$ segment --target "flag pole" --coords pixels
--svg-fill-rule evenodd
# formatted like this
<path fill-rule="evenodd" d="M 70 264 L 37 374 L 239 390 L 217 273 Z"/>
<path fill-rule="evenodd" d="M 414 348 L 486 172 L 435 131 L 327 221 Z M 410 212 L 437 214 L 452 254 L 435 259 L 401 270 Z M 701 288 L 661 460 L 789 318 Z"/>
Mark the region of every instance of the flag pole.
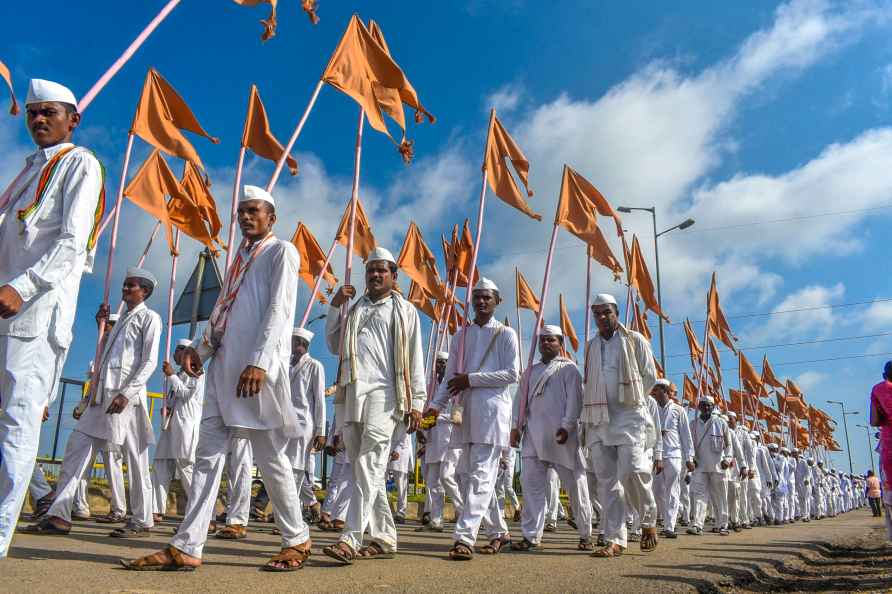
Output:
<path fill-rule="evenodd" d="M 175 253 L 172 256 L 171 272 L 168 296 L 167 311 L 167 326 L 166 339 L 164 355 L 164 362 L 169 364 L 170 358 L 170 352 L 172 340 L 174 299 L 176 284 L 176 276 L 180 238 L 180 231 L 177 227 L 175 231 L 174 248 Z M 168 382 L 166 374 L 164 376 L 164 397 L 162 408 L 162 419 L 166 419 L 167 415 L 167 392 Z"/>
<path fill-rule="evenodd" d="M 78 112 L 83 113 L 87 107 L 99 93 L 126 63 L 140 47 L 150 35 L 179 3 L 181 0 L 170 0 L 122 54 L 81 99 L 77 106 Z"/>
<path fill-rule="evenodd" d="M 230 218 L 230 225 L 228 234 L 226 260 L 225 264 L 224 275 L 229 273 L 228 272 L 234 257 L 235 248 L 233 246 L 235 239 L 235 230 L 237 222 L 237 212 L 244 161 L 247 148 L 241 145 L 238 159 L 233 188 Z"/>
<path fill-rule="evenodd" d="M 436 384 L 436 372 L 435 357 L 437 352 L 443 350 L 443 343 L 447 341 L 449 328 L 449 324 L 454 306 L 455 298 L 454 293 L 458 280 L 458 267 L 456 267 L 452 273 L 452 279 L 448 282 L 446 294 L 447 300 L 440 320 L 438 320 L 433 362 L 428 380 L 427 400 L 425 406 L 426 409 L 433 397 Z"/>
<path fill-rule="evenodd" d="M 584 382 L 587 375 L 587 355 L 590 336 L 591 297 L 592 299 L 591 288 L 591 271 L 592 273 L 590 249 L 586 244 L 586 299 L 584 323 L 585 327 L 584 331 L 585 335 L 585 345 L 583 350 L 584 366 L 584 370 L 585 374 L 583 378 Z"/>
<path fill-rule="evenodd" d="M 288 143 L 276 164 L 274 172 L 267 186 L 266 190 L 271 193 L 281 173 L 285 163 L 302 131 L 302 130 L 323 86 L 324 81 L 320 79 L 316 86 L 311 98 Z M 361 130 L 359 135 L 361 138 Z"/>
<path fill-rule="evenodd" d="M 522 329 L 520 313 L 520 309 L 518 301 L 517 287 L 518 269 L 519 268 L 515 267 L 515 305 L 517 326 L 518 344 L 519 353 L 523 351 L 523 344 Z M 520 362 L 520 373 L 523 374 L 524 370 L 522 359 Z"/>
<path fill-rule="evenodd" d="M 319 292 L 324 275 L 329 265 L 335 248 L 337 244 L 337 240 L 334 240 L 327 254 L 325 262 L 323 263 L 322 270 L 315 280 L 313 288 L 299 326 L 300 328 L 304 328 L 306 324 L 315 301 L 316 296 Z"/>

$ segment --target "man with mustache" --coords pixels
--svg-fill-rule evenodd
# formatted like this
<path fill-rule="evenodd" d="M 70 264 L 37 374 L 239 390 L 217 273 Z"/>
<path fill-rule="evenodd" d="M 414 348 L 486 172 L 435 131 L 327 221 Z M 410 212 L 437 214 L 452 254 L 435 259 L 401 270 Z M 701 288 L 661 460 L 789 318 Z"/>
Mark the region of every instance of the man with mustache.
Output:
<path fill-rule="evenodd" d="M 72 144 L 73 133 L 82 120 L 72 91 L 57 83 L 34 78 L 30 83 L 25 103 L 27 127 L 38 149 L 28 157 L 24 168 L 0 195 L 0 369 L 0 552 L 0 559 L 6 556 L 35 463 L 43 409 L 54 395 L 69 347 L 82 272 L 92 270 L 95 225 L 104 204 L 104 175 L 102 166 L 89 150 Z"/>

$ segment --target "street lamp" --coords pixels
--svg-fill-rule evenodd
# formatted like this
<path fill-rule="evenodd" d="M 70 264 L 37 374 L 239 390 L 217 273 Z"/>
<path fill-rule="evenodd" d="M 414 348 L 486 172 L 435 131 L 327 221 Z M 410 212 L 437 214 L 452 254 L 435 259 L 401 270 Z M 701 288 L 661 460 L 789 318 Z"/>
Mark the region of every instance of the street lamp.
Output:
<path fill-rule="evenodd" d="M 657 232 L 656 214 L 656 207 L 638 207 L 618 206 L 617 211 L 624 213 L 630 213 L 633 211 L 644 211 L 649 212 L 652 216 L 654 239 L 655 260 L 656 268 L 656 284 L 658 305 L 662 313 L 660 270 L 658 243 L 658 238 L 663 235 L 676 229 L 683 230 L 688 228 L 695 224 L 694 219 L 689 218 L 671 227 L 660 232 Z M 666 366 L 665 356 L 664 335 L 664 321 L 662 316 L 659 317 L 660 362 L 664 372 L 668 373 Z"/>
<path fill-rule="evenodd" d="M 851 454 L 851 450 L 847 428 L 846 416 L 861 414 L 856 411 L 846 411 L 844 402 L 839 401 L 827 400 L 828 403 L 833 404 L 837 404 L 841 406 L 845 433 L 848 458 L 850 470 L 850 475 L 854 474 Z"/>
<path fill-rule="evenodd" d="M 867 433 L 868 449 L 870 457 L 871 469 L 875 474 L 872 440 L 871 434 L 872 428 L 866 425 L 858 424 L 857 423 L 857 427 L 865 429 L 866 433 Z"/>

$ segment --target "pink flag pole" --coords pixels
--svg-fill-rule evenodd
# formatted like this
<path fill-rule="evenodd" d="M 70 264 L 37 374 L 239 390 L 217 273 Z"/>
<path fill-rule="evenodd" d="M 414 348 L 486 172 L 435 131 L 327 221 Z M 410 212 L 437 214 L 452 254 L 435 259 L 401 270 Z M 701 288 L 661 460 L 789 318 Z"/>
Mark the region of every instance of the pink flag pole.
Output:
<path fill-rule="evenodd" d="M 234 246 L 235 236 L 235 231 L 237 224 L 237 212 L 243 168 L 246 151 L 246 146 L 240 148 L 234 182 L 230 218 L 230 225 L 228 235 L 226 259 L 224 273 L 228 274 L 229 269 L 234 258 L 234 254 L 236 250 Z"/>
<path fill-rule="evenodd" d="M 168 296 L 167 311 L 167 324 L 166 341 L 164 355 L 164 362 L 169 364 L 172 339 L 173 323 L 174 298 L 176 286 L 176 276 L 179 246 L 180 242 L 180 232 L 178 228 L 175 231 L 174 248 L 175 252 L 172 257 L 171 272 Z M 167 376 L 164 375 L 164 397 L 162 408 L 162 418 L 167 418 L 167 389 L 168 385 Z"/>
<path fill-rule="evenodd" d="M 274 172 L 267 186 L 266 190 L 271 193 L 281 173 L 288 156 L 291 152 L 297 140 L 300 135 L 310 113 L 313 108 L 324 83 L 321 79 L 317 85 L 305 110 L 276 165 Z"/>
<path fill-rule="evenodd" d="M 517 294 L 515 290 L 515 301 L 516 319 L 517 325 L 518 345 L 518 349 L 521 353 L 523 349 L 523 340 L 521 318 L 519 305 L 517 301 Z M 520 373 L 523 374 L 524 370 L 523 362 L 521 359 L 520 364 Z M 515 268 L 515 281 L 517 277 L 518 270 L 519 269 Z"/>
<path fill-rule="evenodd" d="M 361 108 L 359 112 L 359 118 L 356 137 L 354 171 L 350 206 L 349 229 L 345 268 L 345 277 L 344 284 L 349 285 L 351 281 L 356 212 L 359 195 L 359 187 L 362 137 L 365 115 L 365 111 Z M 343 344 L 346 327 L 346 320 L 349 303 L 344 303 L 341 308 L 340 312 L 339 355 L 343 350 Z"/>
<path fill-rule="evenodd" d="M 526 376 L 528 376 L 534 363 L 539 333 L 543 320 L 550 277 L 557 236 L 558 236 L 559 224 L 554 224 L 549 244 L 541 293 L 539 310 L 537 314 L 536 322 L 531 334 L 531 341 L 526 372 Z M 518 422 L 515 428 L 519 430 L 525 425 L 526 405 L 526 401 L 528 398 L 530 387 L 527 380 L 524 392 L 521 397 L 519 408 Z"/>
<path fill-rule="evenodd" d="M 587 376 L 587 367 L 588 357 L 587 357 L 591 332 L 590 333 L 592 291 L 591 290 L 591 275 L 592 269 L 591 265 L 592 259 L 590 253 L 589 245 L 586 245 L 586 299 L 584 323 L 585 346 L 583 350 L 584 366 L 584 371 L 583 382 Z"/>
<path fill-rule="evenodd" d="M 149 36 L 178 4 L 181 0 L 170 0 L 122 54 L 81 99 L 78 105 L 78 111 L 82 113 L 92 101 L 107 84 L 136 52 Z"/>
<path fill-rule="evenodd" d="M 300 323 L 300 328 L 304 328 L 306 324 L 315 301 L 316 296 L 319 292 L 325 271 L 328 267 L 332 257 L 335 248 L 337 244 L 337 240 L 334 240 L 327 254 L 326 259 L 322 267 L 322 272 L 316 277 L 315 282 Z"/>
<path fill-rule="evenodd" d="M 452 272 L 452 277 L 447 286 L 446 294 L 447 296 L 447 302 L 441 315 L 441 319 L 437 322 L 436 338 L 433 357 L 428 378 L 427 400 L 425 406 L 426 410 L 434 395 L 436 387 L 436 366 L 435 361 L 436 353 L 442 350 L 447 338 L 449 329 L 449 321 L 452 315 L 454 300 L 454 293 L 458 279 L 458 267 Z"/>

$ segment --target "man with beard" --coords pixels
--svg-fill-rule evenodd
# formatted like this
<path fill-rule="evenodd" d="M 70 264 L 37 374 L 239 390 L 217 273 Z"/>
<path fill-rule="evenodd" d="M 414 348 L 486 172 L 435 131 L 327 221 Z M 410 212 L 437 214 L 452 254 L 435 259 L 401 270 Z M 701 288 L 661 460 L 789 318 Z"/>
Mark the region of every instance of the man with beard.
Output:
<path fill-rule="evenodd" d="M 657 380 L 652 393 L 658 405 L 662 429 L 663 449 L 663 472 L 655 478 L 655 488 L 657 501 L 663 520 L 664 536 L 671 539 L 677 537 L 675 530 L 679 510 L 683 465 L 689 473 L 694 471 L 693 458 L 693 445 L 686 413 L 682 407 L 670 399 L 671 382 L 662 378 Z"/>
<path fill-rule="evenodd" d="M 695 455 L 695 469 L 691 476 L 691 495 L 694 502 L 692 525 L 686 532 L 692 535 L 701 535 L 706 517 L 708 503 L 712 504 L 718 533 L 724 536 L 728 536 L 728 480 L 726 470 L 730 468 L 733 457 L 733 446 L 727 423 L 714 413 L 715 401 L 711 396 L 705 395 L 700 398 L 698 407 L 699 413 L 690 423 Z"/>

